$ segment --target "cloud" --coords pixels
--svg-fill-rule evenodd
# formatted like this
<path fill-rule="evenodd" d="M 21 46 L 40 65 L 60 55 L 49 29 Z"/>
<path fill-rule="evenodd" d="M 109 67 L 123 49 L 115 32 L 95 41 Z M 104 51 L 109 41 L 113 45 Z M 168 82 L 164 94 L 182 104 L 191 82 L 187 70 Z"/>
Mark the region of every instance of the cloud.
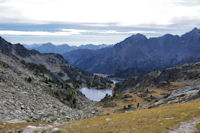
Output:
<path fill-rule="evenodd" d="M 176 5 L 183 6 L 200 6 L 200 1 L 198 0 L 176 0 L 175 3 Z"/>
<path fill-rule="evenodd" d="M 81 23 L 88 26 L 95 26 L 104 27 L 108 24 L 117 24 L 121 26 L 132 26 L 142 24 L 149 24 L 168 25 L 172 24 L 172 19 L 181 16 L 190 16 L 194 18 L 199 16 L 199 11 L 200 7 L 199 0 L 155 0 L 151 1 L 147 0 L 103 0 L 100 1 L 98 0 L 42 0 L 7 0 L 0 3 L 0 7 L 6 9 L 6 11 L 0 13 L 0 18 L 2 16 L 7 17 L 6 21 L 9 21 L 9 17 L 11 19 L 10 23 L 13 23 L 12 19 L 20 20 L 20 22 L 35 23 L 47 23 L 51 22 L 72 23 Z M 195 6 L 187 6 L 191 4 Z M 0 19 L 0 21 L 4 19 Z"/>
<path fill-rule="evenodd" d="M 115 26 L 119 24 L 117 23 L 83 23 L 79 25 L 85 26 L 96 27 L 104 27 Z"/>
<path fill-rule="evenodd" d="M 25 36 L 54 36 L 63 36 L 78 35 L 82 33 L 89 33 L 106 34 L 127 34 L 144 33 L 155 33 L 155 31 L 130 31 L 124 32 L 113 30 L 88 30 L 72 29 L 61 29 L 61 31 L 54 32 L 40 31 L 24 31 L 8 30 L 0 30 L 0 35 L 15 35 L 20 36 L 18 35 Z"/>
<path fill-rule="evenodd" d="M 100 31 L 96 33 L 110 34 L 130 34 L 143 33 L 156 33 L 156 31 L 136 31 L 138 30 L 134 31 L 124 31 L 126 32 L 122 31 L 110 30 L 106 30 L 108 31 Z"/>
<path fill-rule="evenodd" d="M 144 33 L 156 33 L 156 31 L 141 31 L 143 30 L 137 31 L 139 30 L 131 31 L 124 31 L 110 30 L 85 30 L 71 29 L 61 29 L 61 31 L 69 32 L 81 34 L 79 33 L 91 33 L 96 34 L 94 33 L 99 34 L 129 34 Z"/>
<path fill-rule="evenodd" d="M 104 43 L 113 43 L 127 37 L 132 34 L 141 33 L 146 35 L 149 37 L 156 36 L 160 36 L 167 33 L 178 34 L 182 34 L 187 31 L 188 31 L 194 27 L 199 27 L 200 23 L 200 0 L 152 0 L 154 1 L 146 0 L 74 0 L 0 0 L 0 34 L 10 39 L 14 42 L 15 39 L 19 41 L 27 40 L 28 41 L 37 42 L 39 38 L 46 38 L 45 41 L 49 39 L 56 38 L 52 41 L 60 42 L 69 41 L 74 43 L 85 43 L 85 41 Z"/>
<path fill-rule="evenodd" d="M 21 31 L 5 30 L 0 30 L 0 35 L 15 35 L 20 36 L 18 35 L 25 36 L 67 36 L 80 34 L 80 31 L 79 30 L 75 31 L 77 30 L 73 30 L 65 32 L 53 32 L 37 31 Z"/>

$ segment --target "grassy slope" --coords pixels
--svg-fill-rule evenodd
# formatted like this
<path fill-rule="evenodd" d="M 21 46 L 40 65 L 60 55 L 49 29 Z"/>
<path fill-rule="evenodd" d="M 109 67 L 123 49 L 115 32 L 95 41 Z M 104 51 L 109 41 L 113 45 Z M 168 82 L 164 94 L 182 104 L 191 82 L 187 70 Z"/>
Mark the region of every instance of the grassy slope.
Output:
<path fill-rule="evenodd" d="M 150 109 L 145 109 L 132 112 L 116 114 L 114 114 L 106 116 L 101 116 L 93 118 L 81 120 L 74 121 L 70 123 L 61 124 L 60 128 L 61 129 L 55 133 L 80 133 L 78 132 L 85 133 L 119 133 L 117 132 L 124 133 L 129 133 L 127 132 L 136 133 L 163 133 L 167 132 L 167 130 L 175 128 L 179 125 L 180 122 L 185 121 L 192 119 L 196 117 L 200 117 L 200 101 L 198 100 L 199 101 L 194 101 L 185 103 L 175 104 L 158 107 Z M 12 129 L 17 129 L 21 131 L 27 126 L 30 125 L 48 125 L 51 123 L 22 123 L 12 124 L 4 123 L 0 123 L 0 131 L 2 131 L 1 129 L 8 131 Z M 199 125 L 196 126 L 199 128 Z"/>
<path fill-rule="evenodd" d="M 103 116 L 79 121 L 75 121 L 70 124 L 66 125 L 64 130 L 61 131 L 64 133 L 79 132 L 92 133 L 96 133 L 101 132 L 105 133 L 120 132 L 125 133 L 129 132 L 146 133 L 146 132 L 151 133 L 156 133 L 167 132 L 167 130 L 177 127 L 180 122 L 189 120 L 195 117 L 200 117 L 200 101 L 194 101 L 192 102 L 169 105 L 155 108 L 151 109 L 148 109 L 140 110 L 132 112 L 119 114 L 115 114 L 108 116 Z"/>
<path fill-rule="evenodd" d="M 103 115 L 116 113 L 126 111 L 122 109 L 124 108 L 122 107 L 126 106 L 126 108 L 129 104 L 130 105 L 135 108 L 137 108 L 137 104 L 139 103 L 140 105 L 144 105 L 149 104 L 149 102 L 144 100 L 144 98 L 139 97 L 138 94 L 143 94 L 143 92 L 139 93 L 140 92 L 134 93 L 128 93 L 124 92 L 126 93 L 121 93 L 117 96 L 114 97 L 111 101 L 111 102 L 116 104 L 116 106 L 114 107 L 102 107 L 101 110 L 101 114 Z M 149 94 L 148 96 L 152 95 L 153 96 L 157 98 L 162 97 L 164 97 L 160 94 L 164 93 L 168 94 L 168 90 L 167 89 L 163 89 L 153 88 L 154 89 L 149 89 Z M 133 97 L 125 98 L 123 97 L 126 95 L 132 96 Z"/>
<path fill-rule="evenodd" d="M 125 105 L 127 107 L 129 105 L 130 105 L 135 108 L 137 108 L 137 104 L 139 103 L 139 105 L 145 105 L 151 103 L 158 100 L 155 100 L 163 97 L 169 93 L 171 91 L 176 90 L 182 87 L 186 86 L 190 86 L 194 83 L 182 82 L 183 83 L 177 82 L 170 82 L 170 85 L 166 88 L 160 88 L 150 87 L 148 88 L 149 92 L 147 96 L 143 97 L 139 97 L 140 94 L 145 94 L 145 92 L 143 92 L 147 89 L 143 89 L 145 90 L 141 92 L 138 92 L 142 89 L 140 89 L 137 91 L 128 92 L 123 92 L 114 97 L 110 102 L 114 103 L 117 105 L 114 107 L 102 107 L 101 110 L 101 114 L 103 115 L 116 113 L 125 111 L 123 110 L 122 110 Z M 152 100 L 151 101 L 151 102 L 146 101 L 145 98 L 150 97 L 150 94 L 157 99 Z M 124 98 L 125 95 L 130 95 L 133 97 L 129 98 Z M 197 84 L 200 84 L 200 80 L 198 80 L 194 82 Z"/>

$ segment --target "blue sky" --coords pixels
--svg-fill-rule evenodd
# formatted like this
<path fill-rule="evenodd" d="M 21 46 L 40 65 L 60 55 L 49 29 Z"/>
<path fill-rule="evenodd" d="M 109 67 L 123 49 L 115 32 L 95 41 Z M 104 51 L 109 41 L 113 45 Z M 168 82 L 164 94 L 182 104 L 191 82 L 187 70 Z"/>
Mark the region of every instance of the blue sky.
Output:
<path fill-rule="evenodd" d="M 200 28 L 200 0 L 139 0 L 141 1 L 135 0 L 81 0 L 0 0 L 0 35 L 12 43 L 23 43 L 27 44 L 51 42 L 57 44 L 61 44 L 66 43 L 70 45 L 93 44 L 114 44 L 133 34 L 140 33 L 144 34 L 148 37 L 160 36 L 167 33 L 177 34 L 180 35 L 190 30 L 195 27 Z"/>

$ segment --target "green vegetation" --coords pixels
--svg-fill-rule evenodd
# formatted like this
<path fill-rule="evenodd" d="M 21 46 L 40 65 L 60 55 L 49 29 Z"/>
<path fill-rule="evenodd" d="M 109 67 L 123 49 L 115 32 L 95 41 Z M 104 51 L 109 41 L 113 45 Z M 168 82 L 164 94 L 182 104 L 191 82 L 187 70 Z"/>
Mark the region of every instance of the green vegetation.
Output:
<path fill-rule="evenodd" d="M 68 104 L 72 107 L 76 107 L 77 98 L 76 100 L 76 98 L 77 94 L 75 90 L 71 88 L 67 88 L 63 89 L 60 89 L 54 90 L 54 95 L 64 103 Z"/>
<path fill-rule="evenodd" d="M 7 71 L 8 69 L 8 65 L 2 62 L 0 62 L 0 69 L 4 69 L 2 70 Z"/>
<path fill-rule="evenodd" d="M 25 61 L 21 61 L 23 65 L 24 64 L 29 70 L 34 71 L 35 76 L 36 75 L 40 73 L 47 74 L 51 72 L 45 67 L 45 66 L 40 64 L 38 65 L 39 64 L 29 63 L 25 63 Z"/>
<path fill-rule="evenodd" d="M 132 104 L 130 104 L 126 106 L 123 106 L 123 110 L 128 110 L 133 109 Z"/>
<path fill-rule="evenodd" d="M 31 71 L 32 71 L 34 75 L 38 76 L 42 76 L 44 79 L 44 81 L 43 82 L 47 84 L 49 84 L 49 82 L 61 85 L 62 84 L 54 74 L 43 65 L 40 64 L 28 63 L 23 60 L 21 60 L 21 63 L 27 68 Z M 50 76 L 51 78 L 51 79 L 49 78 Z"/>
<path fill-rule="evenodd" d="M 26 78 L 25 77 L 25 81 L 29 82 L 29 84 L 32 80 L 32 78 L 30 77 Z"/>

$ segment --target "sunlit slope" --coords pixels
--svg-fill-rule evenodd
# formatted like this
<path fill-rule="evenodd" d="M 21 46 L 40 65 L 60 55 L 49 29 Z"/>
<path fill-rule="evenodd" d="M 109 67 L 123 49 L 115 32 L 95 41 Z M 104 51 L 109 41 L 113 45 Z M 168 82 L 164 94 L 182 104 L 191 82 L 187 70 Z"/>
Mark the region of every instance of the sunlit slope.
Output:
<path fill-rule="evenodd" d="M 166 132 L 171 129 L 175 128 L 181 123 L 179 122 L 190 120 L 197 117 L 200 117 L 200 101 L 198 100 L 199 101 L 194 101 L 186 103 L 175 104 L 149 109 L 140 110 L 126 113 L 109 115 L 110 116 L 104 116 L 88 119 L 77 121 L 75 121 L 69 124 L 65 125 L 65 128 L 60 132 L 65 133 L 77 132 L 92 133 L 99 133 L 97 132 L 109 133 L 113 132 L 114 133 L 119 132 L 126 133 L 130 132 L 145 133 L 159 133 Z"/>

